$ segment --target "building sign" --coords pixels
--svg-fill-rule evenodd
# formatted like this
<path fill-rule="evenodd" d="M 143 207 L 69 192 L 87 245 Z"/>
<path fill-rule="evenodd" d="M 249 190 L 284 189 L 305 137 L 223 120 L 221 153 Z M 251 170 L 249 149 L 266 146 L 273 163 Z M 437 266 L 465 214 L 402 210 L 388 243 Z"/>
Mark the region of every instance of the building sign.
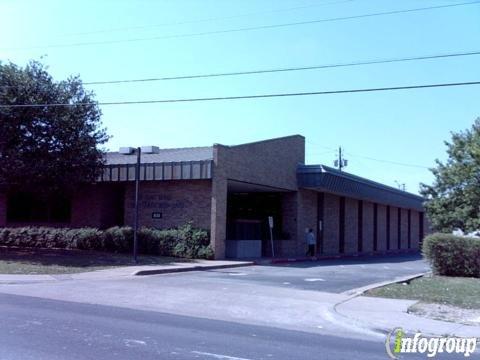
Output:
<path fill-rule="evenodd" d="M 139 205 L 141 209 L 150 209 L 154 210 L 159 209 L 185 209 L 188 205 L 184 200 L 180 199 L 176 199 L 168 195 L 162 194 L 149 193 L 145 194 L 140 194 Z M 135 205 L 133 201 L 130 201 L 127 206 L 133 209 Z"/>

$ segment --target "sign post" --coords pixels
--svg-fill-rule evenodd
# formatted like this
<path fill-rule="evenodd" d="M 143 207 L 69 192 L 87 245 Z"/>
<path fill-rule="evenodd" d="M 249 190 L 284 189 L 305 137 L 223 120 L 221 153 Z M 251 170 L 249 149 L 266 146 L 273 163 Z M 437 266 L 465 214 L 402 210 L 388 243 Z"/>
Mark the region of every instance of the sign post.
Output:
<path fill-rule="evenodd" d="M 137 161 L 135 169 L 135 203 L 134 222 L 133 245 L 133 251 L 134 263 L 138 263 L 137 257 L 138 251 L 138 224 L 139 202 L 139 189 L 140 173 L 141 153 L 141 149 L 139 146 L 137 149 Z"/>
<path fill-rule="evenodd" d="M 270 233 L 271 246 L 272 252 L 272 257 L 275 257 L 274 247 L 273 236 L 273 228 L 274 224 L 273 222 L 273 218 L 274 217 L 270 216 L 268 218 Z"/>

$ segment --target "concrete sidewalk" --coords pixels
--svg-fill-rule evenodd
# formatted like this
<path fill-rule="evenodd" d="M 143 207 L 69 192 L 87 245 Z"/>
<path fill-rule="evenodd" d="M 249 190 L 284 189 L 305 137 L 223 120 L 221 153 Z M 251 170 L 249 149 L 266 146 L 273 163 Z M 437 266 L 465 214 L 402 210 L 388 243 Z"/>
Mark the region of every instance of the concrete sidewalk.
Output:
<path fill-rule="evenodd" d="M 122 278 L 136 276 L 154 275 L 161 274 L 194 271 L 211 270 L 218 269 L 231 268 L 254 265 L 253 261 L 227 261 L 205 260 L 196 260 L 192 262 L 185 262 L 171 263 L 163 265 L 145 265 L 121 267 L 79 273 L 63 274 L 8 274 L 0 274 L 0 284 L 16 284 L 38 282 L 47 282 L 63 280 L 96 280 Z"/>
<path fill-rule="evenodd" d="M 357 327 L 363 328 L 380 333 L 387 333 L 396 328 L 400 327 L 408 333 L 421 332 L 426 335 L 438 336 L 451 335 L 466 337 L 480 337 L 480 326 L 472 326 L 449 322 L 430 319 L 414 315 L 408 313 L 408 308 L 418 301 L 359 296 L 353 296 L 339 303 L 334 306 L 334 311 L 346 321 Z"/>

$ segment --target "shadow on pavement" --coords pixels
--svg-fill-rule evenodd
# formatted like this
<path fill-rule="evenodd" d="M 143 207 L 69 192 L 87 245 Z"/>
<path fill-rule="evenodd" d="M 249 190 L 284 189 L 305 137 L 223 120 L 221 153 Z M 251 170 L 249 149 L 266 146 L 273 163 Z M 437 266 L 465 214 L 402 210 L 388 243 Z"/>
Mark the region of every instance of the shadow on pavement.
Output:
<path fill-rule="evenodd" d="M 369 264 L 401 263 L 405 262 L 418 261 L 424 259 L 420 253 L 415 253 L 413 254 L 402 254 L 374 256 L 361 256 L 354 258 L 322 259 L 308 261 L 300 261 L 272 264 L 269 259 L 263 262 L 259 261 L 258 265 L 264 266 L 277 267 L 306 268 L 329 266 Z"/>

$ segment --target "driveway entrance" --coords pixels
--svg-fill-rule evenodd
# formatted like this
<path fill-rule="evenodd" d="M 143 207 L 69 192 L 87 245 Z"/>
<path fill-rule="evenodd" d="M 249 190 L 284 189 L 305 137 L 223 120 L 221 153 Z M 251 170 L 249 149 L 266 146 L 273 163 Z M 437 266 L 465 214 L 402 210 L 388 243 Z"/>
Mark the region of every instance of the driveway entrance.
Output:
<path fill-rule="evenodd" d="M 200 276 L 212 281 L 221 281 L 249 283 L 253 285 L 265 285 L 286 288 L 292 288 L 304 290 L 313 290 L 334 293 L 340 293 L 371 284 L 423 272 L 429 271 L 429 265 L 418 255 L 404 255 L 394 256 L 390 255 L 386 257 L 363 257 L 356 259 L 325 260 L 314 262 L 301 262 L 273 265 L 266 265 L 246 267 L 241 268 L 210 271 L 197 275 L 191 274 L 191 276 Z"/>

